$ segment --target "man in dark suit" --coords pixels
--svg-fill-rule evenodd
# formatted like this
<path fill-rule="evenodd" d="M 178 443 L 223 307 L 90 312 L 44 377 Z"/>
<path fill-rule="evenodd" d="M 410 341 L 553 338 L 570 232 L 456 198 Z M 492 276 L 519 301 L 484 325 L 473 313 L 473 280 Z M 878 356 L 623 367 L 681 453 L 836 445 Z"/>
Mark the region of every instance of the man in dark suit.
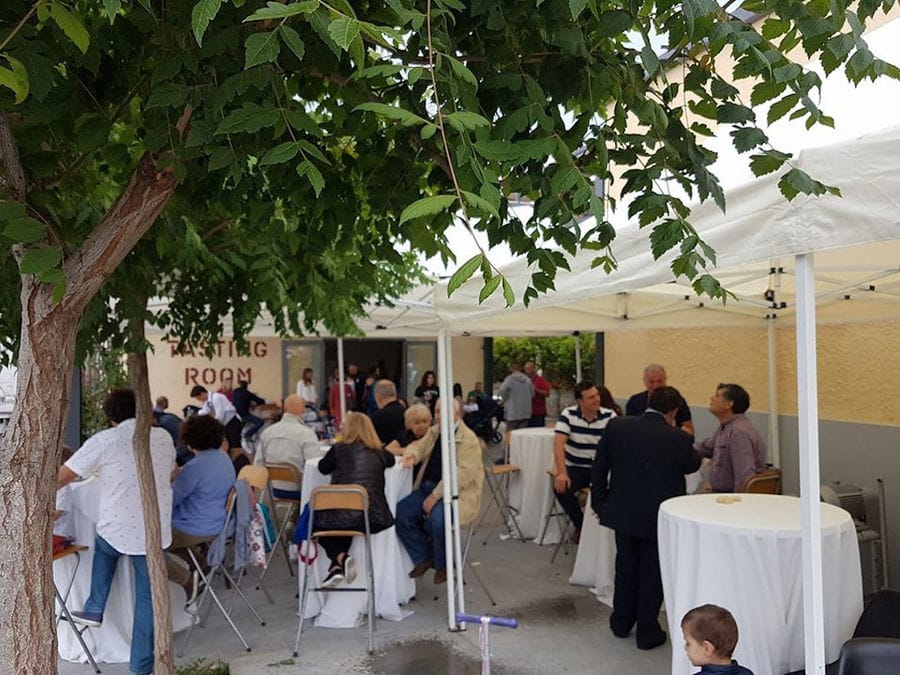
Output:
<path fill-rule="evenodd" d="M 682 397 L 675 388 L 663 386 L 652 392 L 645 412 L 640 417 L 620 417 L 610 421 L 599 444 L 592 467 L 592 506 L 602 524 L 616 531 L 615 588 L 610 628 L 617 637 L 627 637 L 636 623 L 636 641 L 638 649 L 651 649 L 665 643 L 666 634 L 659 625 L 658 616 L 663 598 L 657 539 L 657 517 L 659 506 L 665 499 L 686 494 L 685 475 L 698 469 L 702 460 L 692 446 L 692 437 L 675 427 L 675 420 Z"/>

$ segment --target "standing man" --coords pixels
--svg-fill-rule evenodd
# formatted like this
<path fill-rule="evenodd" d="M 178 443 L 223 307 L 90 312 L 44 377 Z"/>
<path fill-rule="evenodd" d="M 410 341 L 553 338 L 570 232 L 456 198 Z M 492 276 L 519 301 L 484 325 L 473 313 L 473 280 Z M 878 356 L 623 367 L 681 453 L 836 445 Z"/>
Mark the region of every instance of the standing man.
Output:
<path fill-rule="evenodd" d="M 647 409 L 649 397 L 657 388 L 667 386 L 667 375 L 664 367 L 658 364 L 650 364 L 644 368 L 643 381 L 646 390 L 633 395 L 627 400 L 625 411 L 626 416 L 639 416 Z M 685 400 L 682 398 L 676 417 L 676 426 L 691 436 L 695 434 L 690 410 Z"/>
<path fill-rule="evenodd" d="M 544 427 L 546 419 L 546 400 L 549 395 L 551 388 L 549 382 L 537 374 L 534 363 L 529 361 L 524 364 L 524 373 L 531 381 L 533 388 L 533 395 L 531 403 L 531 415 L 528 426 L 531 427 Z"/>
<path fill-rule="evenodd" d="M 265 428 L 260 436 L 260 447 L 254 458 L 254 465 L 262 465 L 266 462 L 288 462 L 294 464 L 302 473 L 307 459 L 320 457 L 324 454 L 321 450 L 316 433 L 302 421 L 305 410 L 304 400 L 294 393 L 284 399 L 284 413 L 280 421 Z M 285 498 L 299 497 L 301 486 L 297 484 L 276 480 L 273 484 L 273 492 L 276 497 Z"/>
<path fill-rule="evenodd" d="M 736 384 L 719 384 L 714 394 L 710 399 L 709 411 L 718 419 L 720 426 L 713 435 L 694 446 L 702 457 L 712 457 L 709 479 L 713 492 L 738 492 L 746 479 L 752 475 L 766 470 L 767 449 L 763 438 L 744 414 L 750 405 L 750 397 L 744 388 Z"/>
<path fill-rule="evenodd" d="M 504 380 L 500 388 L 501 403 L 505 408 L 504 415 L 507 433 L 514 430 L 527 427 L 531 416 L 531 402 L 534 390 L 531 381 L 521 370 L 519 364 L 514 363 L 510 365 L 510 373 Z"/>
<path fill-rule="evenodd" d="M 201 406 L 196 414 L 203 415 L 212 415 L 225 427 L 225 434 L 230 449 L 241 448 L 242 420 L 231 401 L 225 394 L 218 391 L 210 394 L 206 388 L 201 385 L 195 385 L 189 395 L 200 402 Z"/>
<path fill-rule="evenodd" d="M 667 637 L 657 621 L 663 598 L 663 590 L 658 556 L 657 519 L 659 506 L 665 499 L 686 494 L 685 475 L 698 469 L 702 460 L 692 446 L 690 437 L 675 428 L 677 412 L 683 399 L 676 389 L 663 386 L 654 389 L 645 412 L 640 417 L 623 417 L 611 421 L 600 442 L 592 468 L 591 504 L 602 524 L 615 530 L 617 551 L 615 567 L 615 586 L 610 628 L 617 637 L 627 637 L 636 623 L 636 644 L 639 649 L 651 649 L 665 643 Z"/>
<path fill-rule="evenodd" d="M 554 448 L 554 460 L 556 472 L 554 487 L 557 499 L 576 529 L 574 540 L 579 542 L 583 521 L 583 513 L 578 500 L 578 492 L 591 484 L 591 468 L 598 445 L 610 420 L 616 416 L 614 411 L 601 407 L 599 390 L 591 381 L 582 381 L 575 386 L 574 391 L 577 404 L 562 411 L 555 427 Z"/>
<path fill-rule="evenodd" d="M 141 675 L 152 673 L 154 662 L 153 641 L 153 606 L 146 560 L 146 535 L 133 444 L 136 406 L 134 392 L 129 389 L 116 389 L 107 396 L 103 408 L 113 427 L 95 434 L 58 470 L 58 487 L 62 487 L 79 478 L 97 474 L 99 505 L 91 578 L 91 591 L 82 611 L 71 613 L 75 622 L 90 626 L 98 626 L 102 624 L 110 588 L 120 557 L 128 557 L 134 570 L 135 600 L 129 668 L 131 672 Z M 170 476 L 175 466 L 175 448 L 168 433 L 160 427 L 150 427 L 150 452 L 158 500 L 162 549 L 171 545 L 172 491 L 170 485 Z"/>
<path fill-rule="evenodd" d="M 406 408 L 397 400 L 396 387 L 392 381 L 385 379 L 381 379 L 374 384 L 374 398 L 378 408 L 371 417 L 373 425 L 383 445 L 387 445 L 400 438 L 405 430 L 404 416 Z"/>
<path fill-rule="evenodd" d="M 365 378 L 362 377 L 358 370 L 357 364 L 351 362 L 347 364 L 347 378 L 352 381 L 354 392 L 354 405 L 353 410 L 365 412 L 365 395 L 366 387 Z"/>
<path fill-rule="evenodd" d="M 238 388 L 234 389 L 232 399 L 232 403 L 236 411 L 246 426 L 246 436 L 251 440 L 263 425 L 263 420 L 251 412 L 251 408 L 257 405 L 264 405 L 267 401 L 248 389 L 248 382 L 240 379 Z"/>

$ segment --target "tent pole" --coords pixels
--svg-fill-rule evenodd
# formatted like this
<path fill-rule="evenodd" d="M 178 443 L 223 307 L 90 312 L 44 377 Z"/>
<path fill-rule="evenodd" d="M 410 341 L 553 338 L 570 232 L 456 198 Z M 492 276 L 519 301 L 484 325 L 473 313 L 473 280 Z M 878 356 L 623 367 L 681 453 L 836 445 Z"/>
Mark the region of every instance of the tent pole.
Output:
<path fill-rule="evenodd" d="M 342 337 L 337 337 L 338 366 L 338 382 L 340 418 L 342 423 L 346 416 L 345 373 L 343 342 Z M 354 386 L 354 395 L 355 393 L 355 384 Z M 337 432 L 341 432 L 338 428 Z"/>
<path fill-rule="evenodd" d="M 575 340 L 575 355 L 576 377 L 576 384 L 582 381 L 581 347 L 580 342 L 580 332 L 576 331 L 574 334 Z"/>
<path fill-rule="evenodd" d="M 453 415 L 452 394 L 452 383 L 448 375 L 448 363 L 446 330 L 442 329 L 438 333 L 437 341 L 438 361 L 438 388 L 442 393 L 439 400 L 441 457 L 442 465 L 442 479 L 444 483 L 444 497 L 439 507 L 444 509 L 446 570 L 448 579 L 447 591 L 448 630 L 458 630 L 458 625 L 456 621 L 455 592 L 456 574 L 454 568 L 452 501 L 451 465 L 455 463 L 455 456 L 450 456 L 456 446 L 451 441 L 451 435 Z"/>
<path fill-rule="evenodd" d="M 774 314 L 767 318 L 768 368 L 768 395 L 769 403 L 768 426 L 769 458 L 774 467 L 780 467 L 780 446 L 778 414 L 779 416 L 777 378 L 776 325 L 776 318 Z"/>
<path fill-rule="evenodd" d="M 801 505 L 803 530 L 802 547 L 804 636 L 806 672 L 812 675 L 825 675 L 825 665 L 822 553 L 821 530 L 819 455 L 817 395 L 816 331 L 814 258 L 812 254 L 796 255 L 797 326 L 796 330 L 797 356 L 798 416 Z"/>
<path fill-rule="evenodd" d="M 450 530 L 452 534 L 453 545 L 452 549 L 454 560 L 453 568 L 456 572 L 453 585 L 456 592 L 456 605 L 457 613 L 466 613 L 463 579 L 464 575 L 461 542 L 461 528 L 459 516 L 459 494 L 457 450 L 454 433 L 449 436 L 450 444 L 450 452 L 452 460 L 450 464 L 450 479 L 449 486 L 452 497 L 451 508 L 453 526 Z M 454 382 L 451 335 L 447 334 L 445 338 L 446 367 L 448 383 Z M 455 421 L 455 405 L 453 398 L 448 397 L 453 415 Z"/>

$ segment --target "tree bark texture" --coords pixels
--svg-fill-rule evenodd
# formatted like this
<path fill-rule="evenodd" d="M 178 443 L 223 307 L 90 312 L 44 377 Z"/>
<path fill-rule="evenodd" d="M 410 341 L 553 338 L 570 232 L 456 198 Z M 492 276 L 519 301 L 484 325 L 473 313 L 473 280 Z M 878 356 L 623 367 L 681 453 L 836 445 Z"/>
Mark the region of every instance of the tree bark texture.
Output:
<path fill-rule="evenodd" d="M 146 556 L 152 596 L 154 616 L 154 650 L 155 658 L 154 673 L 161 675 L 172 675 L 174 671 L 173 640 L 170 601 L 166 566 L 161 541 L 161 525 L 159 517 L 158 496 L 151 458 L 149 437 L 151 425 L 152 405 L 149 384 L 146 353 L 143 347 L 145 338 L 144 323 L 140 318 L 130 320 L 129 329 L 132 348 L 128 355 L 128 369 L 136 399 L 136 421 L 133 444 L 145 527 Z"/>
<path fill-rule="evenodd" d="M 38 281 L 33 275 L 22 275 L 22 324 L 15 408 L 0 450 L 0 587 L 0 671 L 26 675 L 46 675 L 58 672 L 52 584 L 51 535 L 59 452 L 65 424 L 75 351 L 76 329 L 86 307 L 100 287 L 152 225 L 173 194 L 177 183 L 171 174 L 157 170 L 153 156 L 145 155 L 140 161 L 127 187 L 74 255 L 62 263 L 68 290 L 60 303 L 52 302 L 52 286 Z M 9 173 L 9 164 L 19 162 L 0 146 L 0 162 Z"/>

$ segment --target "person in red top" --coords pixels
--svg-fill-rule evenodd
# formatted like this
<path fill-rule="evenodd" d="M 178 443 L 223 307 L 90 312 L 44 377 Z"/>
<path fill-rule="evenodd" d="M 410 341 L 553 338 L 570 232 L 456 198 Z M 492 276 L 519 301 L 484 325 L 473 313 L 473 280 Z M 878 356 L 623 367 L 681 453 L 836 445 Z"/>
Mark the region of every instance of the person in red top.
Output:
<path fill-rule="evenodd" d="M 525 375 L 530 378 L 533 386 L 534 392 L 532 399 L 532 406 L 531 415 L 528 426 L 531 427 L 544 427 L 546 415 L 546 400 L 550 392 L 550 384 L 536 372 L 534 363 L 529 361 L 524 364 L 523 370 Z"/>

